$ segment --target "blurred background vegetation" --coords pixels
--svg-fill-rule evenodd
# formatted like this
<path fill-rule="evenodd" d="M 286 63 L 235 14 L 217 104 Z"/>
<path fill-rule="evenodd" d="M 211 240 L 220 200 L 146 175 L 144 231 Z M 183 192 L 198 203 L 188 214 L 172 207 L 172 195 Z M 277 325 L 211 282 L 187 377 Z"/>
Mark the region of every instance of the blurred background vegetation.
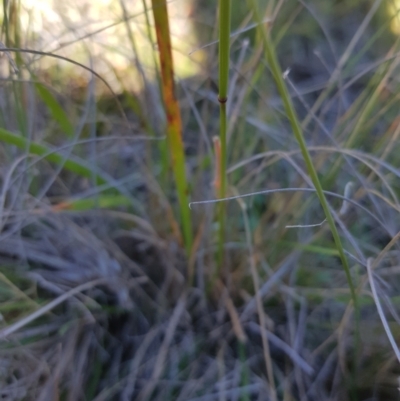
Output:
<path fill-rule="evenodd" d="M 227 200 L 222 265 L 217 256 L 219 222 L 214 204 L 191 204 L 190 215 L 193 243 L 185 249 L 182 231 L 185 205 L 179 202 L 172 171 L 174 156 L 165 137 L 170 123 L 161 92 L 165 89 L 161 68 L 152 5 L 163 1 L 134 0 L 68 1 L 3 0 L 1 13 L 0 106 L 0 398 L 4 400 L 369 400 L 399 400 L 399 344 L 400 234 L 400 133 L 399 100 L 400 1 L 394 0 L 232 0 L 229 90 L 227 105 L 228 197 L 258 192 L 252 196 Z M 186 195 L 191 202 L 218 198 L 218 138 L 220 126 L 218 97 L 218 2 L 209 0 L 172 0 L 167 2 L 174 63 L 175 91 L 181 118 L 188 190 Z M 348 260 L 360 308 L 356 314 L 337 250 L 317 197 L 307 190 L 313 187 L 265 56 L 261 28 L 269 31 L 313 161 L 329 200 Z M 253 2 L 257 4 L 261 15 L 254 14 Z"/>

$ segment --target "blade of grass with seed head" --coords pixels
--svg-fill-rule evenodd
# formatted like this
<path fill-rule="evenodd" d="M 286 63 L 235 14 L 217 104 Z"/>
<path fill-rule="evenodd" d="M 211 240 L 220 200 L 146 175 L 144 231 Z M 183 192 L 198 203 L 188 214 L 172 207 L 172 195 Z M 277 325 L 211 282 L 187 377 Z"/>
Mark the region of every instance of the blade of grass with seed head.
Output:
<path fill-rule="evenodd" d="M 192 244 L 192 228 L 189 204 L 188 187 L 185 168 L 185 157 L 182 136 L 182 125 L 180 113 L 179 104 L 175 94 L 174 72 L 169 25 L 169 20 L 166 0 L 152 0 L 153 15 L 154 17 L 159 54 L 161 73 L 161 86 L 167 120 L 167 138 L 171 159 L 173 172 L 179 201 L 183 234 L 186 249 L 189 255 Z"/>

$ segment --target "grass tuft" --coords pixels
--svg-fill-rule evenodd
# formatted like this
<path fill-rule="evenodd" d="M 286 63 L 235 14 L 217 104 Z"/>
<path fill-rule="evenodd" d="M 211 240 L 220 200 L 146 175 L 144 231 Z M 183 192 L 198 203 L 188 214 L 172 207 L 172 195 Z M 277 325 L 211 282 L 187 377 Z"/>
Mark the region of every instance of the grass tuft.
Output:
<path fill-rule="evenodd" d="M 229 1 L 156 0 L 92 2 L 85 0 L 55 6 L 48 0 L 34 4 L 13 0 L 3 3 L 0 84 L 0 399 L 15 400 L 254 400 L 337 401 L 398 398 L 399 352 L 395 339 L 399 338 L 400 211 L 398 50 L 400 39 L 394 28 L 395 10 L 382 1 Z"/>

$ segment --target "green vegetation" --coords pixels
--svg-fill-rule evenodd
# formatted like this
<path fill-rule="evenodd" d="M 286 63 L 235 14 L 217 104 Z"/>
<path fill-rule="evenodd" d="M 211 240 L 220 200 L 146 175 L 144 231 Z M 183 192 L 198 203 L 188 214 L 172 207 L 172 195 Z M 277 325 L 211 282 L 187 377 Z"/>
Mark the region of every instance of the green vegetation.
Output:
<path fill-rule="evenodd" d="M 226 175 L 227 165 L 227 107 L 229 79 L 230 47 L 231 19 L 231 0 L 220 0 L 218 9 L 219 19 L 219 43 L 218 47 L 219 51 L 219 87 L 218 100 L 220 107 L 220 133 L 219 137 L 215 142 L 216 173 L 216 193 L 219 198 L 226 198 L 227 179 Z M 219 207 L 218 221 L 219 225 L 218 252 L 218 257 L 217 261 L 218 265 L 217 275 L 219 275 L 220 269 L 224 262 L 225 223 L 225 215 L 226 211 L 223 202 Z"/>
<path fill-rule="evenodd" d="M 3 1 L 0 113 L 0 398 L 16 400 L 244 400 L 261 399 L 289 401 L 394 399 L 398 398 L 399 338 L 400 211 L 399 22 L 400 3 L 379 1 L 255 0 L 242 1 L 158 0 L 65 3 L 53 8 L 45 0 L 33 8 L 21 1 Z"/>

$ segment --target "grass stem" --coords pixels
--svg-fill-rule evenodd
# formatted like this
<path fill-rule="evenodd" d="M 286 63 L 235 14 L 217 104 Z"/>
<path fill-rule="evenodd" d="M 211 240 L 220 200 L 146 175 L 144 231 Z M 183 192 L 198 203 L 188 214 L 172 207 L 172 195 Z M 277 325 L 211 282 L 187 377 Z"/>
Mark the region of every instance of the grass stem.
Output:
<path fill-rule="evenodd" d="M 155 23 L 159 53 L 161 73 L 161 84 L 167 120 L 167 138 L 171 159 L 173 174 L 174 174 L 180 210 L 184 242 L 187 253 L 189 256 L 192 245 L 192 228 L 190 210 L 188 206 L 189 202 L 189 191 L 186 176 L 184 147 L 182 137 L 182 125 L 178 100 L 175 95 L 174 72 L 174 67 L 172 55 L 171 42 L 168 13 L 166 0 L 152 0 L 152 6 Z"/>
<path fill-rule="evenodd" d="M 220 106 L 220 146 L 219 183 L 220 183 L 218 196 L 223 199 L 226 195 L 227 179 L 226 177 L 227 159 L 227 110 L 226 106 L 227 100 L 229 81 L 229 64 L 230 42 L 231 12 L 231 0 L 219 0 L 219 90 L 218 99 Z M 225 206 L 222 202 L 218 208 L 219 233 L 218 244 L 218 272 L 223 264 L 223 253 L 225 238 L 225 216 L 226 210 Z"/>
<path fill-rule="evenodd" d="M 264 45 L 265 55 L 267 60 L 285 109 L 286 115 L 291 125 L 295 137 L 299 145 L 306 167 L 311 179 L 322 207 L 340 257 L 351 294 L 352 301 L 355 309 L 356 319 L 356 348 L 357 348 L 359 332 L 358 327 L 359 308 L 356 294 L 349 266 L 335 221 L 326 198 L 319 178 L 306 143 L 299 120 L 296 113 L 282 73 L 268 29 L 263 29 L 257 5 L 256 6 L 255 0 L 251 0 Z"/>

